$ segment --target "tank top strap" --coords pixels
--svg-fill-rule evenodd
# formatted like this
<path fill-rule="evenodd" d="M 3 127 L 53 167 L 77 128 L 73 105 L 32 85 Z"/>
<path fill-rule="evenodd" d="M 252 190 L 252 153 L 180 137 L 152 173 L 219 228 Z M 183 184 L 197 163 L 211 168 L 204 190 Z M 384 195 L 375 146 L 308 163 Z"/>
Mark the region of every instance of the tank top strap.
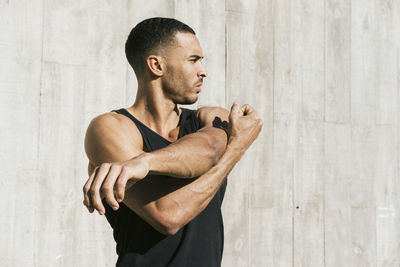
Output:
<path fill-rule="evenodd" d="M 197 131 L 200 127 L 200 122 L 196 114 L 196 110 L 186 109 L 187 108 L 182 108 L 181 107 L 182 111 L 179 123 L 180 129 L 178 138 L 180 138 L 187 134 L 193 133 Z"/>
<path fill-rule="evenodd" d="M 125 116 L 132 120 L 135 124 L 142 135 L 143 143 L 148 152 L 150 152 L 167 146 L 172 143 L 148 127 L 126 110 L 127 109 L 122 108 L 117 110 L 112 110 L 112 111 Z M 188 134 L 196 132 L 200 127 L 200 123 L 196 115 L 196 110 L 181 108 L 182 111 L 179 120 L 178 124 L 180 127 L 178 135 L 178 139 Z"/>
<path fill-rule="evenodd" d="M 125 109 L 123 108 L 116 110 L 111 110 L 119 114 L 125 115 L 127 117 L 133 121 L 141 134 L 146 151 L 150 152 L 167 146 L 172 143 L 168 140 L 164 138 L 152 130 L 140 121 L 137 119 Z"/>

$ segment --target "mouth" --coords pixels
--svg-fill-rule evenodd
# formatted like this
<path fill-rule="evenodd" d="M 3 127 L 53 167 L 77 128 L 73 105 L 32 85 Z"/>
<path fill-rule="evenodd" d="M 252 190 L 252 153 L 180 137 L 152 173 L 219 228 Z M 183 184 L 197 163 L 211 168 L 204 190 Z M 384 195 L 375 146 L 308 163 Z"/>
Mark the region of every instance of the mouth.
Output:
<path fill-rule="evenodd" d="M 200 93 L 202 89 L 201 90 L 202 83 L 200 83 L 196 85 L 197 93 Z"/>

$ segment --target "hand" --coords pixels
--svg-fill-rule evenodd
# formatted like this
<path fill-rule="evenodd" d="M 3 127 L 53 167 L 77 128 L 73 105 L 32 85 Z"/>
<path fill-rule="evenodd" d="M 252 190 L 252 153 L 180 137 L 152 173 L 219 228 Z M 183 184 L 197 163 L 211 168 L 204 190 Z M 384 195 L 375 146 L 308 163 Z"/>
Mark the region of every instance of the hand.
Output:
<path fill-rule="evenodd" d="M 239 106 L 236 102 L 231 106 L 231 111 L 229 115 L 229 122 L 228 134 L 229 136 L 228 145 L 232 147 L 237 147 L 244 151 L 250 146 L 257 137 L 261 130 L 263 125 L 262 121 L 258 116 L 254 109 L 250 105 L 246 104 L 239 108 Z"/>
<path fill-rule="evenodd" d="M 128 188 L 139 180 L 147 176 L 149 169 L 149 165 L 146 159 L 141 154 L 133 159 L 119 163 L 104 163 L 95 168 L 83 188 L 84 199 L 83 204 L 88 208 L 89 212 L 93 212 L 95 208 L 101 216 L 105 213 L 105 209 L 102 203 L 102 198 L 105 197 L 108 204 L 115 210 L 119 209 L 119 204 L 124 198 L 125 191 L 128 183 Z"/>

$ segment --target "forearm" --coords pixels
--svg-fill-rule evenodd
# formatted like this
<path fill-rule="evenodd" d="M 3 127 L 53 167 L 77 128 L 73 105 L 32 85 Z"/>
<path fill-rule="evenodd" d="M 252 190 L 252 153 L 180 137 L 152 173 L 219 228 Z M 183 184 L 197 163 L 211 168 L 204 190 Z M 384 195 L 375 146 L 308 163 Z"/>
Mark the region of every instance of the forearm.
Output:
<path fill-rule="evenodd" d="M 158 203 L 159 210 L 169 210 L 174 213 L 173 220 L 173 224 L 177 230 L 189 222 L 203 210 L 204 210 L 217 192 L 229 173 L 245 152 L 227 147 L 226 153 L 224 153 L 219 162 L 208 171 L 197 179 L 185 187 L 181 188 L 172 194 L 168 195 Z"/>
<path fill-rule="evenodd" d="M 148 192 L 144 186 L 133 186 L 131 190 L 126 195 L 125 204 L 136 212 L 148 222 L 157 230 L 165 234 L 173 234 L 199 214 L 208 204 L 214 196 L 222 184 L 233 167 L 244 153 L 244 150 L 236 149 L 232 147 L 228 146 L 225 152 L 220 159 L 219 162 L 204 174 L 186 185 L 174 190 L 153 201 L 149 202 L 148 197 L 144 192 Z M 154 187 L 154 185 L 148 185 L 148 187 Z"/>
<path fill-rule="evenodd" d="M 149 174 L 170 176 L 178 178 L 191 178 L 200 176 L 206 172 L 217 163 L 220 157 L 225 151 L 227 140 L 227 135 L 223 130 L 213 127 L 209 127 L 200 130 L 200 131 L 185 136 L 165 148 L 141 155 L 142 159 L 147 160 L 149 167 Z"/>

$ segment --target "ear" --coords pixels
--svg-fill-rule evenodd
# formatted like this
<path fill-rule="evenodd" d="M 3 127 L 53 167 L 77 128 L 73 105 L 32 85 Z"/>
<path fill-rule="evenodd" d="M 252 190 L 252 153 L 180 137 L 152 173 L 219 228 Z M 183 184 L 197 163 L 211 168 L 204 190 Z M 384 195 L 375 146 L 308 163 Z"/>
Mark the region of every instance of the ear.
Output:
<path fill-rule="evenodd" d="M 165 64 L 161 56 L 151 55 L 149 57 L 148 55 L 146 62 L 150 71 L 155 75 L 157 76 L 161 76 L 164 74 L 165 68 Z"/>

